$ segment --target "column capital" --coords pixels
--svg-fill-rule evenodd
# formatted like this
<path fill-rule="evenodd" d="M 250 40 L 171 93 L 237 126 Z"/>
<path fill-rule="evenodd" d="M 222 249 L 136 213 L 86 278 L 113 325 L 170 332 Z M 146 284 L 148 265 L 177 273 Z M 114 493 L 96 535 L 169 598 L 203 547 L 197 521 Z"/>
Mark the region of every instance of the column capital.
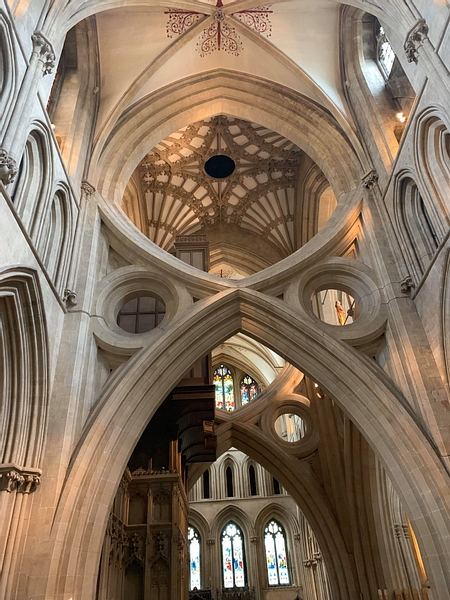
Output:
<path fill-rule="evenodd" d="M 32 35 L 33 47 L 33 51 L 42 62 L 43 64 L 43 75 L 51 74 L 55 67 L 56 57 L 51 42 L 39 31 L 35 31 Z"/>
<path fill-rule="evenodd" d="M 407 35 L 404 45 L 405 54 L 408 62 L 418 63 L 419 50 L 428 36 L 429 28 L 424 18 L 420 18 Z"/>
<path fill-rule="evenodd" d="M 12 464 L 2 464 L 0 467 L 0 491 L 15 492 L 26 494 L 33 493 L 41 482 L 41 474 L 39 470 L 33 469 L 22 468 Z"/>

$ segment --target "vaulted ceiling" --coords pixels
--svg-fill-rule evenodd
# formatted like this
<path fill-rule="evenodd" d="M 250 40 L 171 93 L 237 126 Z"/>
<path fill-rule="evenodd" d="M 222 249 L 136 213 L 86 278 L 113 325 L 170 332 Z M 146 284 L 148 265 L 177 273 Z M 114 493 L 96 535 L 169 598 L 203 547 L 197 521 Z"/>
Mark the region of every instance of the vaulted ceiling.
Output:
<path fill-rule="evenodd" d="M 215 0 L 182 0 L 167 5 L 161 2 L 137 3 L 141 6 L 128 6 L 106 11 L 99 3 L 96 17 L 99 42 L 101 82 L 98 127 L 100 131 L 116 108 L 124 110 L 152 92 L 190 75 L 209 72 L 218 68 L 232 70 L 262 77 L 296 90 L 324 106 L 333 113 L 347 114 L 339 67 L 339 4 L 331 0 L 295 0 L 263 6 L 267 14 L 254 14 L 263 7 L 249 1 L 225 2 L 223 7 L 217 7 Z M 218 50 L 217 21 L 221 22 L 221 39 Z"/>
<path fill-rule="evenodd" d="M 212 270 L 233 278 L 245 276 L 285 257 L 297 249 L 299 236 L 297 230 L 305 194 L 305 172 L 311 165 L 304 153 L 292 142 L 281 135 L 260 125 L 225 115 L 218 116 L 188 125 L 160 142 L 143 158 L 126 189 L 123 202 L 123 209 L 151 240 L 166 250 L 171 249 L 177 235 L 206 234 L 210 245 Z M 231 173 L 209 173 L 208 165 L 218 157 L 226 157 L 231 167 Z M 321 197 L 317 193 L 312 203 L 318 205 Z M 316 167 L 321 181 L 327 185 L 323 175 Z M 318 219 L 319 211 L 317 205 L 313 211 Z"/>
<path fill-rule="evenodd" d="M 165 249 L 171 249 L 175 235 L 190 234 L 225 225 L 232 225 L 241 229 L 241 234 L 245 235 L 245 230 L 263 236 L 286 255 L 294 251 L 294 209 L 297 183 L 302 152 L 291 142 L 282 136 L 259 125 L 225 116 L 218 116 L 209 120 L 192 124 L 173 134 L 158 144 L 139 164 L 139 177 L 145 196 L 150 239 Z M 217 155 L 230 157 L 235 164 L 235 169 L 228 177 L 214 178 L 205 171 L 205 163 L 212 157 Z"/>

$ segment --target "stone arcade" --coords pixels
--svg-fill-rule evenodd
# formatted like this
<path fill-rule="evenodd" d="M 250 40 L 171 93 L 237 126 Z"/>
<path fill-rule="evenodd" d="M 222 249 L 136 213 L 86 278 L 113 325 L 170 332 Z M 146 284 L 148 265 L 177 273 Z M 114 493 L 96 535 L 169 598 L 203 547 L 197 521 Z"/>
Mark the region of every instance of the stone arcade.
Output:
<path fill-rule="evenodd" d="M 450 3 L 446 0 L 276 0 L 265 6 L 245 0 L 184 0 L 167 5 L 157 0 L 0 0 L 0 378 L 0 600 L 411 600 L 450 600 Z"/>

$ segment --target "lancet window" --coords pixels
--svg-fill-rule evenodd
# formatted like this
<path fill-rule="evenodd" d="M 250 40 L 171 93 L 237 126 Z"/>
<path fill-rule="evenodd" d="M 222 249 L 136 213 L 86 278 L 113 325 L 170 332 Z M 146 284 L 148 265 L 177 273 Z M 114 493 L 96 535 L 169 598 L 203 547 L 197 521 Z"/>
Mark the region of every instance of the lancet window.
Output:
<path fill-rule="evenodd" d="M 190 562 L 190 590 L 193 590 L 194 588 L 201 589 L 201 569 L 200 535 L 196 528 L 189 526 L 188 531 L 189 552 Z"/>
<path fill-rule="evenodd" d="M 290 581 L 287 558 L 285 533 L 281 525 L 276 520 L 271 520 L 264 529 L 264 537 L 268 582 L 270 586 L 290 585 Z"/>
<path fill-rule="evenodd" d="M 396 56 L 392 47 L 383 29 L 380 24 L 378 31 L 377 38 L 377 53 L 378 63 L 380 66 L 383 74 L 386 79 L 390 76 Z"/>
<path fill-rule="evenodd" d="M 258 395 L 259 390 L 258 385 L 254 379 L 248 375 L 244 375 L 241 380 L 240 389 L 241 404 L 245 405 L 252 400 Z"/>
<path fill-rule="evenodd" d="M 223 529 L 221 537 L 222 559 L 223 588 L 241 588 L 245 587 L 245 566 L 244 543 L 243 535 L 239 527 L 234 522 L 229 522 Z"/>
<path fill-rule="evenodd" d="M 232 411 L 235 409 L 234 386 L 232 374 L 229 368 L 222 364 L 217 368 L 215 369 L 213 378 L 215 387 L 216 407 L 228 411 Z"/>

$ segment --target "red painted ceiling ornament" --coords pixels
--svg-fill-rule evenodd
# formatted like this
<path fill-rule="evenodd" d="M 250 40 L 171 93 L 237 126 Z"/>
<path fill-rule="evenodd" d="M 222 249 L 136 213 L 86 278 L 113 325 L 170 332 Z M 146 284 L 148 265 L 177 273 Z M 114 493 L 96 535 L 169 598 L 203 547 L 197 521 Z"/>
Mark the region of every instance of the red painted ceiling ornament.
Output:
<path fill-rule="evenodd" d="M 211 16 L 213 22 L 201 32 L 196 47 L 197 52 L 203 57 L 213 52 L 221 50 L 238 57 L 244 47 L 235 28 L 231 23 L 229 15 L 224 14 L 222 0 L 217 0 L 215 10 Z M 269 10 L 270 6 L 259 6 L 254 8 L 236 12 L 231 15 L 237 18 L 248 27 L 259 33 L 268 37 L 271 35 L 272 27 L 269 15 L 274 11 Z M 180 35 L 190 27 L 199 21 L 202 16 L 209 16 L 204 13 L 169 8 L 165 13 L 170 15 L 166 26 L 167 34 L 170 38 L 175 34 Z"/>

